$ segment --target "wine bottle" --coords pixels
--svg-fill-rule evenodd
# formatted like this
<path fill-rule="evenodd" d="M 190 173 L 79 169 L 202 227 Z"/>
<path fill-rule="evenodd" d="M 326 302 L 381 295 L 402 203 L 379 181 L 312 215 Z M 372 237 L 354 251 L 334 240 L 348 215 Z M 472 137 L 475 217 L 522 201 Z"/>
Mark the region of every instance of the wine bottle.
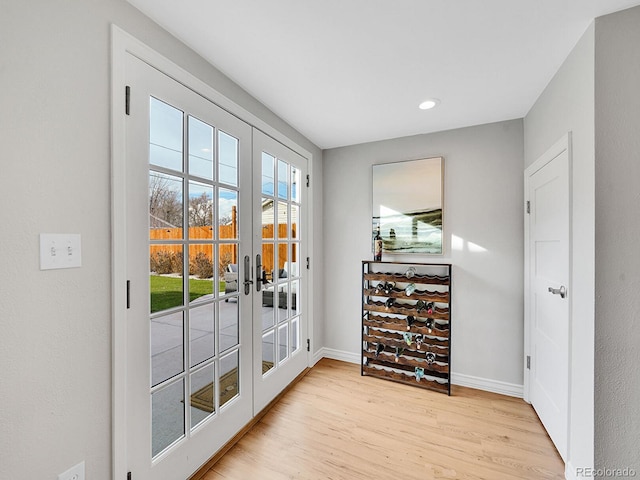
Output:
<path fill-rule="evenodd" d="M 411 315 L 410 315 L 406 317 L 407 329 L 408 330 L 410 330 L 411 327 L 415 321 L 415 317 Z"/>
<path fill-rule="evenodd" d="M 393 290 L 395 286 L 395 282 L 386 282 L 384 286 L 384 293 L 387 295 L 389 295 Z"/>
<path fill-rule="evenodd" d="M 435 362 L 436 356 L 433 352 L 427 352 L 426 355 L 426 360 L 429 365 L 433 364 Z"/>
<path fill-rule="evenodd" d="M 404 352 L 404 348 L 396 347 L 395 356 L 395 362 L 399 362 L 398 361 L 400 357 L 403 353 Z"/>
<path fill-rule="evenodd" d="M 432 314 L 433 312 L 434 306 L 434 302 L 428 302 L 425 304 L 425 308 L 427 312 L 427 314 Z"/>
<path fill-rule="evenodd" d="M 415 305 L 416 309 L 418 314 L 424 309 L 426 305 L 424 301 L 422 300 L 418 300 Z"/>
<path fill-rule="evenodd" d="M 419 335 L 416 335 L 415 340 L 417 348 L 418 349 L 420 349 L 423 342 L 423 337 L 421 334 L 417 334 Z"/>
<path fill-rule="evenodd" d="M 382 238 L 380 234 L 380 225 L 378 224 L 375 237 L 374 238 L 374 261 L 381 261 L 382 259 L 383 242 Z"/>
<path fill-rule="evenodd" d="M 378 343 L 376 346 L 375 353 L 375 357 L 378 357 L 381 352 L 385 349 L 385 345 L 384 344 Z"/>
<path fill-rule="evenodd" d="M 415 367 L 415 373 L 416 381 L 420 382 L 421 379 L 424 375 L 424 368 L 420 367 Z"/>
<path fill-rule="evenodd" d="M 405 273 L 406 278 L 410 278 L 409 279 L 415 276 L 416 272 L 416 271 L 415 267 L 411 266 L 412 267 L 409 267 Z"/>
<path fill-rule="evenodd" d="M 406 296 L 410 296 L 412 293 L 416 291 L 416 287 L 415 283 L 409 283 L 405 288 L 405 292 Z"/>
<path fill-rule="evenodd" d="M 425 325 L 427 327 L 428 331 L 428 333 L 432 333 L 432 330 L 434 326 L 434 320 L 431 318 L 427 318 Z"/>
<path fill-rule="evenodd" d="M 394 304 L 395 303 L 395 299 L 393 298 L 388 298 L 385 303 L 385 305 L 387 309 L 391 308 Z"/>

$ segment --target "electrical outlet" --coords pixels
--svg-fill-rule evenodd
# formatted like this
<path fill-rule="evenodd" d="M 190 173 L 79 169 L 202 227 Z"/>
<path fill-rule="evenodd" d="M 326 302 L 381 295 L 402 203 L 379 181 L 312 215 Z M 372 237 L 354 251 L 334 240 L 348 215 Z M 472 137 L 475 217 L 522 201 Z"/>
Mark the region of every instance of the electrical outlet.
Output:
<path fill-rule="evenodd" d="M 83 461 L 63 473 L 58 475 L 58 480 L 85 480 L 85 462 Z"/>
<path fill-rule="evenodd" d="M 81 238 L 80 234 L 40 234 L 40 270 L 71 268 L 81 267 Z"/>

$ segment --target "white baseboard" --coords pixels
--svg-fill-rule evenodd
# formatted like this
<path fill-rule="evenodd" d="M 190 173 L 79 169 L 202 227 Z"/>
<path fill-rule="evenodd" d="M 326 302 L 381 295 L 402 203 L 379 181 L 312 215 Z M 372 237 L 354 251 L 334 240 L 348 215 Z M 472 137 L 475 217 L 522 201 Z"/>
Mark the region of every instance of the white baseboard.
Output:
<path fill-rule="evenodd" d="M 358 353 L 349 352 L 323 347 L 314 355 L 314 363 L 325 357 L 328 358 L 346 362 L 351 363 L 360 364 L 362 356 Z"/>
<path fill-rule="evenodd" d="M 452 384 L 462 386 L 478 389 L 509 396 L 523 398 L 523 385 L 509 383 L 500 381 L 460 374 L 453 372 L 451 376 L 451 380 Z M 360 364 L 362 358 L 360 354 L 333 349 L 324 347 L 314 354 L 313 363 L 314 364 L 324 357 L 356 364 Z"/>
<path fill-rule="evenodd" d="M 311 368 L 317 364 L 323 357 L 323 347 L 313 354 L 309 367 L 311 367 Z"/>
<path fill-rule="evenodd" d="M 452 372 L 451 377 L 451 383 L 457 385 L 486 391 L 514 397 L 523 398 L 523 385 L 516 384 L 462 374 Z"/>

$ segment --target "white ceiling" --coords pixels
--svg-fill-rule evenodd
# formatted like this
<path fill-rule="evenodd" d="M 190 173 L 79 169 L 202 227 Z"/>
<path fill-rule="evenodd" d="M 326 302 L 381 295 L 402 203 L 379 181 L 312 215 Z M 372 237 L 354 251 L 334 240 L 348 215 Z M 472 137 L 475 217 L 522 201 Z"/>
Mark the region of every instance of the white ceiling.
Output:
<path fill-rule="evenodd" d="M 640 4 L 639 0 L 232 0 L 127 0 L 201 55 L 322 149 L 524 117 L 591 22 L 595 17 Z M 416 108 L 420 102 L 432 96 L 441 102 L 434 110 L 423 111 Z"/>

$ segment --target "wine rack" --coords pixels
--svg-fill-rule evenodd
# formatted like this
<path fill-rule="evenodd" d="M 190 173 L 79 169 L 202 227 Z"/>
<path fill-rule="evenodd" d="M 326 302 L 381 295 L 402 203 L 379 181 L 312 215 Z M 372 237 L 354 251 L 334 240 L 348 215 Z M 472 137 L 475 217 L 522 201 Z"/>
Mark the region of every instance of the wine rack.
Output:
<path fill-rule="evenodd" d="M 412 263 L 377 261 L 363 261 L 362 272 L 363 293 L 362 312 L 362 353 L 361 374 L 373 376 L 451 394 L 450 381 L 451 345 L 451 264 Z"/>

